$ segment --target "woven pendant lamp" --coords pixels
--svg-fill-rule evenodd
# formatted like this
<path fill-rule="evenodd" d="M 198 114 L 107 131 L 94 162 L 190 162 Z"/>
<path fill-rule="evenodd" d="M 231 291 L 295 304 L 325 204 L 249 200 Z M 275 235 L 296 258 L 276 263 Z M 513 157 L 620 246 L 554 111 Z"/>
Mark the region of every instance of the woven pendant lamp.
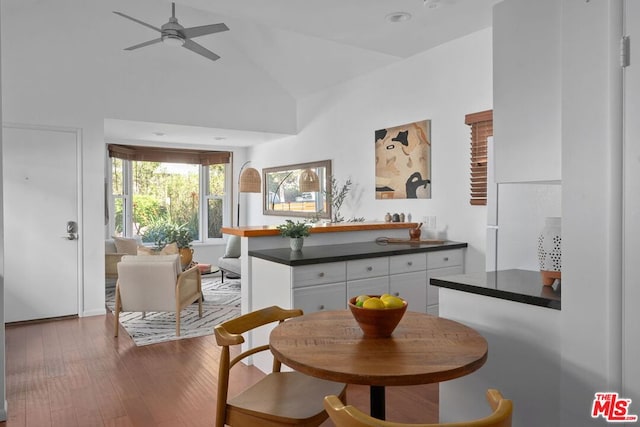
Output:
<path fill-rule="evenodd" d="M 316 192 L 320 191 L 320 184 L 318 175 L 314 171 L 310 169 L 304 169 L 300 175 L 299 180 L 299 188 L 300 192 Z"/>
<path fill-rule="evenodd" d="M 239 226 L 240 220 L 240 193 L 261 193 L 261 177 L 259 172 L 254 168 L 246 167 L 250 161 L 247 161 L 242 165 L 238 179 L 238 191 L 237 214 L 237 220 L 236 225 Z"/>
<path fill-rule="evenodd" d="M 261 180 L 260 173 L 256 169 L 252 168 L 245 168 L 241 173 L 239 180 L 239 191 L 245 193 L 261 193 Z"/>

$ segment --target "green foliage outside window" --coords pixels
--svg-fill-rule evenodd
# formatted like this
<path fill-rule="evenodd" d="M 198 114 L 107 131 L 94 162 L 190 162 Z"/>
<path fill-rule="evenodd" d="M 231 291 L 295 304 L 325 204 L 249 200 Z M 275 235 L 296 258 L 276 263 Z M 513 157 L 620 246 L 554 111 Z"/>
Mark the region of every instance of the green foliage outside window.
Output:
<path fill-rule="evenodd" d="M 133 230 L 134 234 L 141 235 L 144 243 L 153 243 L 157 248 L 171 242 L 170 236 L 185 228 L 182 240 L 199 240 L 199 224 L 200 194 L 207 195 L 206 190 L 200 191 L 199 166 L 167 163 L 132 161 L 132 184 Z M 208 225 L 206 237 L 213 238 L 222 237 L 221 231 L 223 214 L 223 200 L 225 184 L 225 165 L 213 165 L 208 167 L 209 176 L 208 185 L 208 194 L 215 196 L 208 199 L 206 216 Z M 112 171 L 114 196 L 122 194 L 119 190 L 123 183 L 121 159 L 114 159 L 114 166 Z M 116 233 L 122 235 L 122 229 L 124 209 L 122 198 L 116 196 L 114 219 Z"/>

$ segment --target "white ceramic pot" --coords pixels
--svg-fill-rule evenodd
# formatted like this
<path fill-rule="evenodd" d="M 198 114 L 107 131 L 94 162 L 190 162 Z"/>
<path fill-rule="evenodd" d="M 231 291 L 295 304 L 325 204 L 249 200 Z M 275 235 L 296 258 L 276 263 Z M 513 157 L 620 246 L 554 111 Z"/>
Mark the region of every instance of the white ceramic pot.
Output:
<path fill-rule="evenodd" d="M 298 238 L 290 238 L 290 244 L 291 250 L 295 251 L 299 251 L 301 250 L 303 246 L 304 238 L 300 237 Z"/>
<path fill-rule="evenodd" d="M 561 217 L 547 217 L 545 220 L 545 225 L 538 237 L 538 255 L 539 265 L 542 277 L 543 284 L 549 286 L 553 284 L 556 279 L 561 279 Z"/>

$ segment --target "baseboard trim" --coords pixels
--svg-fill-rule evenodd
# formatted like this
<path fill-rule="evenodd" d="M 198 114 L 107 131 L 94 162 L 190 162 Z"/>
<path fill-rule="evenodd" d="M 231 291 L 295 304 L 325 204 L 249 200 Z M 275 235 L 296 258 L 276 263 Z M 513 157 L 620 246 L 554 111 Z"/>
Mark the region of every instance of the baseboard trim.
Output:
<path fill-rule="evenodd" d="M 83 312 L 81 317 L 86 317 L 95 316 L 104 315 L 107 313 L 106 309 L 94 309 L 96 310 L 91 310 L 85 311 Z"/>
<path fill-rule="evenodd" d="M 7 411 L 8 405 L 7 400 L 4 400 L 4 407 L 2 408 L 0 408 L 0 422 L 7 421 Z"/>

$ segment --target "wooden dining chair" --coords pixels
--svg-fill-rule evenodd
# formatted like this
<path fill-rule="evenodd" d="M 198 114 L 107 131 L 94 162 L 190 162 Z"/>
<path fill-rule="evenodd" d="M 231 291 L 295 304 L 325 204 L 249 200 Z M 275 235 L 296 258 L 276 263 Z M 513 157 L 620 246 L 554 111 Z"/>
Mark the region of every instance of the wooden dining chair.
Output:
<path fill-rule="evenodd" d="M 272 372 L 255 384 L 232 398 L 228 398 L 228 389 L 230 370 L 235 364 L 249 356 L 269 349 L 269 345 L 262 345 L 245 351 L 230 359 L 230 347 L 240 345 L 245 342 L 242 334 L 261 326 L 303 315 L 302 309 L 286 310 L 276 306 L 272 306 L 246 314 L 218 325 L 214 329 L 217 344 L 222 347 L 219 366 L 216 427 L 221 427 L 226 424 L 234 427 L 291 426 L 318 426 L 329 417 L 322 406 L 323 398 L 328 395 L 334 395 L 336 399 L 346 399 L 346 385 L 311 377 L 298 372 L 281 372 L 281 363 L 274 358 Z"/>
<path fill-rule="evenodd" d="M 511 427 L 512 423 L 512 418 L 513 404 L 511 400 L 504 399 L 500 392 L 494 389 L 489 389 L 486 393 L 487 400 L 493 411 L 491 415 L 483 418 L 470 421 L 450 423 L 434 424 L 414 424 L 400 423 L 380 420 L 372 417 L 364 413 L 351 405 L 344 405 L 337 396 L 326 396 L 324 400 L 324 406 L 336 427 Z"/>

